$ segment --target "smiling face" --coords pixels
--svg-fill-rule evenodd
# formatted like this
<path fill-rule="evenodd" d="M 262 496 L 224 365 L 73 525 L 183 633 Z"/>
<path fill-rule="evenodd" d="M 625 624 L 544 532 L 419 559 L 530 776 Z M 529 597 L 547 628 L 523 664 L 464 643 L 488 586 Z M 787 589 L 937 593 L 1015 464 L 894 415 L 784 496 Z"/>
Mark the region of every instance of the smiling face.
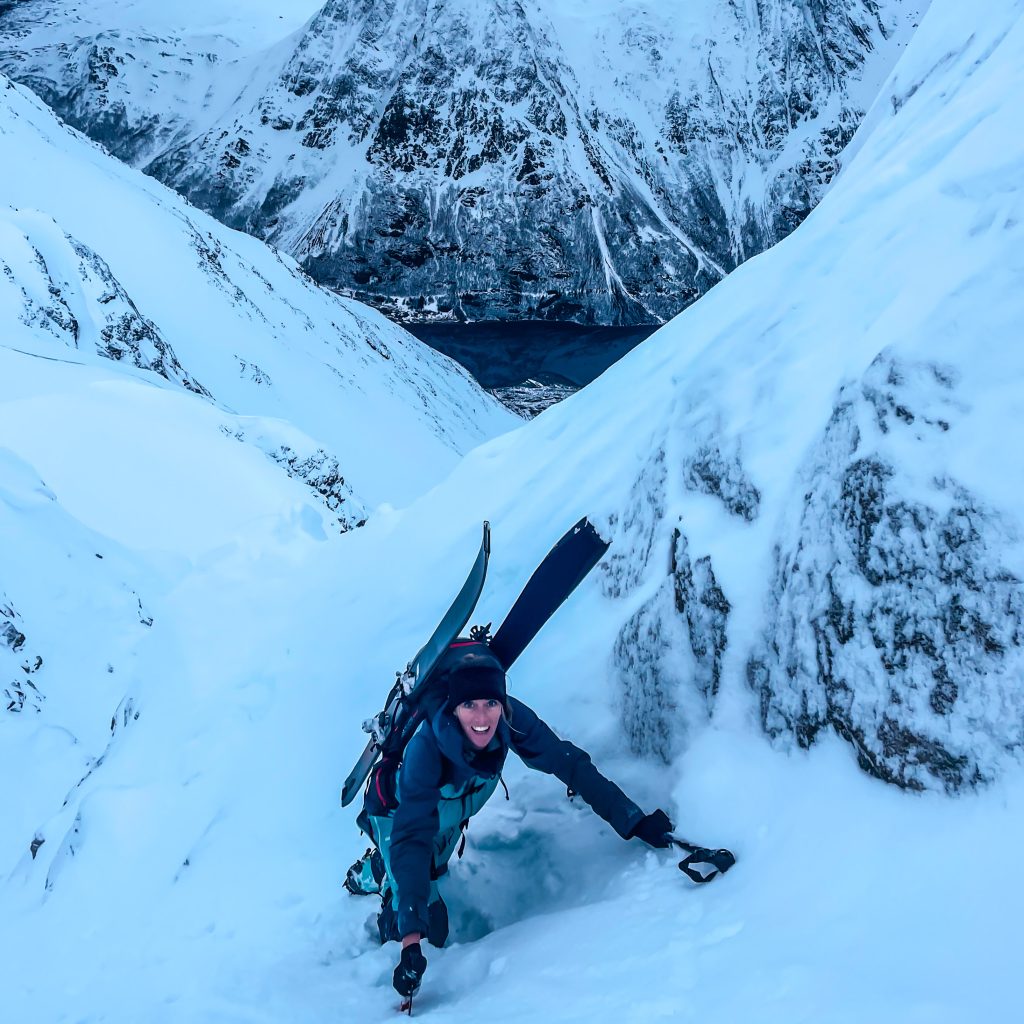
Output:
<path fill-rule="evenodd" d="M 471 744 L 477 749 L 483 749 L 489 744 L 494 735 L 503 710 L 501 702 L 493 699 L 483 699 L 467 700 L 455 706 L 454 713 Z"/>

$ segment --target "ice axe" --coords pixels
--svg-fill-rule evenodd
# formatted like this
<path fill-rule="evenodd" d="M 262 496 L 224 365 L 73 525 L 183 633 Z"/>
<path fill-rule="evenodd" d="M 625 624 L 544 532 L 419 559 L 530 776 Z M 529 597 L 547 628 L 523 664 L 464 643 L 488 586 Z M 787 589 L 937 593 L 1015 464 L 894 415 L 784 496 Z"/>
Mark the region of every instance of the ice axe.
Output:
<path fill-rule="evenodd" d="M 676 846 L 689 854 L 677 865 L 694 883 L 703 884 L 728 871 L 736 862 L 735 855 L 725 848 L 710 849 L 695 845 L 673 835 L 669 834 L 667 838 Z M 706 872 L 699 870 L 695 865 L 710 866 L 710 870 Z"/>

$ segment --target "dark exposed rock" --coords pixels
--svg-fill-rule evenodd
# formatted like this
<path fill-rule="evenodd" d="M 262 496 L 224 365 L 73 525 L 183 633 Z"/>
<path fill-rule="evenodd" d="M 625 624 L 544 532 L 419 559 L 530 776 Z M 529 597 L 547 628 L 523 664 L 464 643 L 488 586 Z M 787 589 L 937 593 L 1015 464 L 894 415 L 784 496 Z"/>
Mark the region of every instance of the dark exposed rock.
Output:
<path fill-rule="evenodd" d="M 240 375 L 244 378 L 251 380 L 258 385 L 272 387 L 273 382 L 269 375 L 256 364 L 236 355 L 237 360 L 240 368 Z"/>
<path fill-rule="evenodd" d="M 355 495 L 341 473 L 337 458 L 320 448 L 301 454 L 291 446 L 270 435 L 223 426 L 222 433 L 239 441 L 255 444 L 270 459 L 279 465 L 293 478 L 307 485 L 332 514 L 342 533 L 363 526 L 368 518 L 368 511 Z"/>
<path fill-rule="evenodd" d="M 633 751 L 638 754 L 653 754 L 667 761 L 677 752 L 691 725 L 711 717 L 720 682 L 722 659 L 727 641 L 726 631 L 730 605 L 718 584 L 708 556 L 691 561 L 686 536 L 678 527 L 672 533 L 668 575 L 660 588 L 623 627 L 616 641 L 613 654 L 618 682 L 622 693 L 622 721 Z"/>
<path fill-rule="evenodd" d="M 116 732 L 118 728 L 127 728 L 133 721 L 138 721 L 140 717 L 140 713 L 136 708 L 134 698 L 130 697 L 126 697 L 118 706 L 114 714 L 111 719 L 110 729 L 112 734 Z"/>
<path fill-rule="evenodd" d="M 905 445 L 916 445 L 922 460 L 955 424 L 957 407 L 948 371 L 936 366 L 901 366 L 881 356 L 858 385 L 846 389 L 809 465 L 798 535 L 777 547 L 772 606 L 764 639 L 748 666 L 748 680 L 759 694 L 763 726 L 773 736 L 792 735 L 801 746 L 810 746 L 824 729 L 831 729 L 852 744 L 861 767 L 884 780 L 911 789 L 937 786 L 951 791 L 993 778 L 1005 753 L 1024 747 L 1024 724 L 1019 677 L 1024 634 L 1024 586 L 1000 559 L 1016 541 L 1005 522 L 963 485 L 943 474 L 917 481 Z M 901 444 L 902 461 L 886 453 L 888 444 Z"/>
<path fill-rule="evenodd" d="M 716 445 L 704 445 L 695 453 L 686 459 L 683 469 L 684 482 L 688 488 L 719 498 L 730 513 L 752 522 L 760 509 L 760 490 L 748 479 L 737 452 L 726 458 Z"/>
<path fill-rule="evenodd" d="M 16 628 L 11 620 L 7 618 L 0 627 L 0 641 L 13 651 L 19 651 L 25 642 L 25 636 Z M 12 610 L 8 609 L 3 612 L 0 612 L 0 616 L 6 617 L 13 614 Z"/>
<path fill-rule="evenodd" d="M 613 512 L 609 520 L 609 528 L 616 541 L 599 564 L 602 574 L 602 587 L 607 597 L 618 598 L 626 596 L 634 590 L 647 573 L 659 526 L 665 515 L 665 495 L 667 476 L 665 450 L 659 447 L 649 458 L 641 470 L 632 488 L 629 503 L 621 513 Z M 672 566 L 665 562 L 665 567 L 672 571 Z"/>
<path fill-rule="evenodd" d="M 301 479 L 320 496 L 326 506 L 333 512 L 344 531 L 364 525 L 367 517 L 366 509 L 358 507 L 351 490 L 341 474 L 337 459 L 320 449 L 301 459 L 289 446 L 282 446 L 270 456 L 288 469 L 289 475 Z"/>
<path fill-rule="evenodd" d="M 27 638 L 20 625 L 21 617 L 6 596 L 0 595 L 0 688 L 0 700 L 5 711 L 16 714 L 30 710 L 39 712 L 45 699 L 37 684 L 36 675 L 43 666 L 43 658 L 26 647 Z"/>
<path fill-rule="evenodd" d="M 709 556 L 700 557 L 691 565 L 688 557 L 685 537 L 677 527 L 673 535 L 672 561 L 671 570 L 674 581 L 675 607 L 677 612 L 686 618 L 691 648 L 695 661 L 694 681 L 705 697 L 710 713 L 721 682 L 721 662 L 727 643 L 727 624 L 731 606 L 715 577 Z"/>
<path fill-rule="evenodd" d="M 162 337 L 156 325 L 142 314 L 103 259 L 86 246 L 62 232 L 53 221 L 38 215 L 28 215 L 23 220 L 24 242 L 31 254 L 30 275 L 21 267 L 19 275 L 0 255 L 0 268 L 9 282 L 20 291 L 21 319 L 26 325 L 40 327 L 68 347 L 78 348 L 83 344 L 92 344 L 99 355 L 153 372 L 195 393 L 209 397 L 209 393 L 180 364 L 172 348 Z M 78 308 L 87 313 L 88 335 L 69 304 L 69 296 L 77 296 Z M 74 268 L 70 277 L 65 276 L 69 268 Z"/>

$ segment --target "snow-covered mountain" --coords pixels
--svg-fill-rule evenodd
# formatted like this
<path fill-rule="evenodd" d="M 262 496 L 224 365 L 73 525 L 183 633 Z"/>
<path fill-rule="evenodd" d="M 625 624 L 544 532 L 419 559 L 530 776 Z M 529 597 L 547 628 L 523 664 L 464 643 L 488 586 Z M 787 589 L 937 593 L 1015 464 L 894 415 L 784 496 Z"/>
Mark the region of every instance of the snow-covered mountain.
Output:
<path fill-rule="evenodd" d="M 310 531 L 306 490 L 263 459 L 230 462 L 266 504 L 230 544 L 218 532 L 250 503 L 218 470 L 192 481 L 204 447 L 188 438 L 186 465 L 170 450 L 181 424 L 219 411 L 203 396 L 104 359 L 82 367 L 1 351 L 0 379 L 26 398 L 8 419 L 78 428 L 75 402 L 144 393 L 158 443 L 89 490 L 84 482 L 108 463 L 94 455 L 39 472 L 27 427 L 0 461 L 0 528 L 22 539 L 1 583 L 0 664 L 52 693 L 41 710 L 0 719 L 3 787 L 0 988 L 20 1019 L 154 1021 L 394 1019 L 394 949 L 378 949 L 364 927 L 374 908 L 341 892 L 342 871 L 363 848 L 351 819 L 337 810 L 337 784 L 362 746 L 358 725 L 443 611 L 467 567 L 485 517 L 494 527 L 490 579 L 476 618 L 499 620 L 551 541 L 584 512 L 612 539 L 610 555 L 518 661 L 511 687 L 647 807 L 667 806 L 683 835 L 737 851 L 737 868 L 705 889 L 687 888 L 672 859 L 620 841 L 549 779 L 510 765 L 508 802 L 498 797 L 472 823 L 466 855 L 443 881 L 456 942 L 433 952 L 417 1011 L 439 1022 L 548 1020 L 925 1021 L 1012 1020 L 1018 1003 L 1019 844 L 1024 840 L 1021 481 L 1024 290 L 1024 137 L 1015 129 L 1024 92 L 1024 0 L 935 0 L 851 146 L 853 157 L 817 209 L 779 246 L 751 260 L 595 382 L 522 427 L 479 446 L 407 509 L 379 509 L 362 530 Z M 127 509 L 162 508 L 134 486 L 143 469 L 181 492 L 163 513 L 167 548 L 156 557 Z M 110 740 L 85 764 L 62 730 L 41 728 L 58 702 L 88 736 Z M 180 365 L 205 387 L 209 377 L 174 343 Z M 173 509 L 191 515 L 189 531 L 170 532 Z"/>
<path fill-rule="evenodd" d="M 159 184 L 127 168 L 57 121 L 52 113 L 26 91 L 0 79 L 0 142 L 4 156 L 0 185 L 7 212 L 0 211 L 0 296 L 6 319 L 4 344 L 40 354 L 88 361 L 97 355 L 148 370 L 245 418 L 225 416 L 225 431 L 252 443 L 293 472 L 308 477 L 349 526 L 366 518 L 367 510 L 384 500 L 408 502 L 475 444 L 517 422 L 479 389 L 459 366 L 427 349 L 374 311 L 321 290 L 289 260 L 247 236 L 226 229 Z"/>
<path fill-rule="evenodd" d="M 918 17 L 925 0 L 765 0 L 749 3 L 589 0 L 470 3 L 466 0 L 398 0 L 388 4 L 331 0 L 292 35 L 261 51 L 198 30 L 220 18 L 199 14 L 192 30 L 144 30 L 149 6 L 22 0 L 0 15 L 0 69 L 33 88 L 64 117 L 122 157 L 181 191 L 224 222 L 267 239 L 294 256 L 315 278 L 403 316 L 457 315 L 477 319 L 532 318 L 607 323 L 655 323 L 671 317 L 743 260 L 788 234 L 814 206 L 835 173 L 841 152 Z"/>

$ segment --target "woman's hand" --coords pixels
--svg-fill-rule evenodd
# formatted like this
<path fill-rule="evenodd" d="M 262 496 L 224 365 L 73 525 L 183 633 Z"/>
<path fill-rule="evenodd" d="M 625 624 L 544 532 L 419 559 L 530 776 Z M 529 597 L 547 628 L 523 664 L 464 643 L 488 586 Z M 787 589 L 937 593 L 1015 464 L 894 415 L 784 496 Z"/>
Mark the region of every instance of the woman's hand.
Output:
<path fill-rule="evenodd" d="M 419 935 L 406 937 L 403 941 L 403 947 L 400 962 L 394 971 L 393 980 L 393 987 L 404 998 L 408 999 L 415 995 L 418 990 L 428 963 L 422 953 L 419 943 Z"/>
<path fill-rule="evenodd" d="M 665 811 L 659 808 L 654 812 L 643 817 L 632 830 L 631 837 L 637 837 L 652 847 L 662 849 L 670 847 L 672 843 L 670 836 L 674 826 Z"/>

